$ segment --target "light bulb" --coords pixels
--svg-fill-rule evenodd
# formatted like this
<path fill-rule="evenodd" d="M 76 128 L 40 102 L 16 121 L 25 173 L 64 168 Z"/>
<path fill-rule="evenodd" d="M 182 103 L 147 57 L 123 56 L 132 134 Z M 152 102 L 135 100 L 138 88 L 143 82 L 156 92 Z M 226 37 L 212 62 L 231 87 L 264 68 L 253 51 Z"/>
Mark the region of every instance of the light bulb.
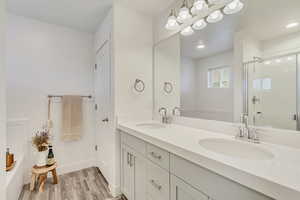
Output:
<path fill-rule="evenodd" d="M 223 10 L 225 14 L 233 14 L 238 12 L 243 9 L 244 5 L 240 0 L 235 0 L 233 1 L 227 5 L 225 7 Z"/>
<path fill-rule="evenodd" d="M 193 29 L 198 30 L 200 30 L 206 27 L 207 25 L 207 24 L 204 19 L 201 19 L 197 21 L 193 24 L 192 28 L 193 26 Z"/>
<path fill-rule="evenodd" d="M 198 14 L 202 11 L 208 9 L 208 5 L 206 4 L 205 0 L 195 0 L 193 6 L 191 10 L 192 14 L 196 15 L 197 14 Z"/>
<path fill-rule="evenodd" d="M 207 17 L 207 22 L 211 23 L 215 23 L 218 22 L 223 19 L 223 15 L 221 11 L 219 10 L 217 10 L 213 12 Z"/>
<path fill-rule="evenodd" d="M 195 33 L 194 32 L 194 31 L 191 26 L 188 26 L 181 31 L 181 35 L 185 36 L 189 36 Z"/>
<path fill-rule="evenodd" d="M 167 23 L 165 27 L 166 29 L 171 30 L 175 30 L 180 27 L 179 26 L 179 25 L 175 16 L 174 15 L 170 15 L 168 18 Z"/>
<path fill-rule="evenodd" d="M 177 19 L 180 23 L 184 23 L 191 19 L 192 17 L 191 13 L 190 15 L 190 10 L 185 6 L 183 6 L 179 11 L 179 13 Z"/>

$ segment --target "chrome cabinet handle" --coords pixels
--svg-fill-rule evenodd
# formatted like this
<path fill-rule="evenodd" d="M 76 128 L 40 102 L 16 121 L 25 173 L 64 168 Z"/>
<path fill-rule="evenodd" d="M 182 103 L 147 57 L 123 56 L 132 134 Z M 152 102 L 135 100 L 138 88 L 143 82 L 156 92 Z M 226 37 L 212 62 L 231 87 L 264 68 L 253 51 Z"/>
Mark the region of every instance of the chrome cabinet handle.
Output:
<path fill-rule="evenodd" d="M 155 153 L 156 152 L 152 152 L 150 153 L 153 158 L 160 160 L 162 159 L 162 156 Z"/>
<path fill-rule="evenodd" d="M 161 190 L 162 188 L 162 186 L 155 182 L 156 181 L 152 179 L 150 182 L 151 182 L 151 183 L 156 189 Z"/>

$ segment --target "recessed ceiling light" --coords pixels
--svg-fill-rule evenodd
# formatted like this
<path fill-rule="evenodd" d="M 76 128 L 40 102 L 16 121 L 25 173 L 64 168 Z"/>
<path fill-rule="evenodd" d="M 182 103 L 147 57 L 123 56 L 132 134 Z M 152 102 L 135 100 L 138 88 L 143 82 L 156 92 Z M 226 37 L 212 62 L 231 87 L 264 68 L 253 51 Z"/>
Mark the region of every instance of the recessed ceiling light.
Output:
<path fill-rule="evenodd" d="M 279 63 L 281 62 L 281 59 L 276 59 L 276 62 Z"/>
<path fill-rule="evenodd" d="M 205 47 L 205 45 L 203 44 L 198 44 L 197 47 L 197 49 L 204 49 Z"/>
<path fill-rule="evenodd" d="M 267 65 L 271 64 L 271 61 L 265 61 L 264 64 Z"/>
<path fill-rule="evenodd" d="M 287 30 L 288 29 L 293 28 L 299 26 L 299 22 L 292 22 L 294 23 L 290 23 L 286 25 Z"/>
<path fill-rule="evenodd" d="M 289 61 L 293 60 L 293 56 L 292 58 L 291 56 L 286 59 Z"/>

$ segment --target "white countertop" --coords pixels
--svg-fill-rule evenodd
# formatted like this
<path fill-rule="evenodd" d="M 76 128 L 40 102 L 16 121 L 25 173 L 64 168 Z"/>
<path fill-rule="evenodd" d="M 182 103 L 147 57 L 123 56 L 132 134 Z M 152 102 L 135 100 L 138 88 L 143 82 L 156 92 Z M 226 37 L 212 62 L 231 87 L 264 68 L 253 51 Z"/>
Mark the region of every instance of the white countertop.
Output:
<path fill-rule="evenodd" d="M 264 143 L 251 145 L 256 145 L 274 154 L 274 158 L 270 160 L 248 160 L 231 157 L 209 151 L 199 145 L 199 140 L 210 138 L 219 138 L 233 140 L 235 139 L 227 135 L 178 125 L 172 124 L 166 126 L 166 128 L 157 129 L 153 129 L 145 127 L 138 127 L 137 124 L 146 122 L 119 122 L 118 129 L 162 148 L 172 153 L 182 157 L 192 162 L 201 166 L 252 189 L 279 200 L 300 200 L 300 150 L 278 145 Z"/>

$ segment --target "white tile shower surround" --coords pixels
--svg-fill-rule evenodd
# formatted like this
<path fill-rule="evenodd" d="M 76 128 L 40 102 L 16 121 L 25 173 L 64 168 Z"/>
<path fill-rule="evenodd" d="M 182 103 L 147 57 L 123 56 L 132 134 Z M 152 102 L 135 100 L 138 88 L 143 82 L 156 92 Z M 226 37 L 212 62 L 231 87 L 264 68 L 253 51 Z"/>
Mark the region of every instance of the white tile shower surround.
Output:
<path fill-rule="evenodd" d="M 139 122 L 127 122 L 119 122 L 118 128 L 123 131 L 148 142 L 161 147 L 170 152 L 186 159 L 194 163 L 211 170 L 218 174 L 230 179 L 273 198 L 280 200 L 287 200 L 299 199 L 300 193 L 300 166 L 300 149 L 287 147 L 282 145 L 277 145 L 269 143 L 264 143 L 259 144 L 260 147 L 273 153 L 275 157 L 271 160 L 259 161 L 254 161 L 241 159 L 225 156 L 208 151 L 201 147 L 198 143 L 199 139 L 214 138 L 220 138 L 233 140 L 233 136 L 226 134 L 220 134 L 220 131 L 216 132 L 193 128 L 183 126 L 174 124 L 169 125 L 165 128 L 161 129 L 149 129 L 135 126 Z"/>

